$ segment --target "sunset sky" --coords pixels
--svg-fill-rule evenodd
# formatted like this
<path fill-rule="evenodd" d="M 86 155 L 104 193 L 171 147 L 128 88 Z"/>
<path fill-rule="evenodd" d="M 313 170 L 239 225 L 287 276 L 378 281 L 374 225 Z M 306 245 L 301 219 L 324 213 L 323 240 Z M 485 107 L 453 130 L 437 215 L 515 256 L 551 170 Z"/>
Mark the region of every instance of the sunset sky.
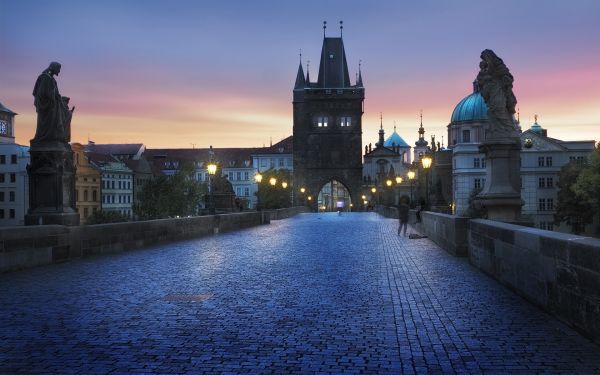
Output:
<path fill-rule="evenodd" d="M 565 140 L 600 139 L 600 0 L 546 1 L 324 1 L 66 1 L 0 0 L 0 102 L 19 114 L 16 119 L 16 142 L 28 145 L 35 132 L 36 115 L 31 92 L 36 78 L 53 60 L 63 64 L 57 80 L 62 95 L 69 96 L 76 109 L 73 120 L 73 141 L 86 142 L 88 138 L 98 143 L 144 143 L 149 147 L 255 147 L 278 141 L 292 133 L 292 92 L 301 48 L 304 67 L 309 59 L 312 80 L 316 79 L 323 35 L 322 20 L 328 20 L 327 36 L 339 36 L 339 19 L 344 21 L 344 39 L 351 78 L 355 75 L 360 59 L 366 95 L 363 122 L 363 143 L 376 142 L 380 111 L 388 135 L 396 122 L 399 134 L 412 146 L 416 140 L 421 109 L 427 138 L 432 134 L 447 143 L 446 128 L 455 105 L 473 90 L 471 83 L 478 72 L 479 54 L 485 48 L 493 49 L 505 62 L 515 77 L 514 88 L 523 129 L 530 128 L 535 113 L 550 136 Z"/>

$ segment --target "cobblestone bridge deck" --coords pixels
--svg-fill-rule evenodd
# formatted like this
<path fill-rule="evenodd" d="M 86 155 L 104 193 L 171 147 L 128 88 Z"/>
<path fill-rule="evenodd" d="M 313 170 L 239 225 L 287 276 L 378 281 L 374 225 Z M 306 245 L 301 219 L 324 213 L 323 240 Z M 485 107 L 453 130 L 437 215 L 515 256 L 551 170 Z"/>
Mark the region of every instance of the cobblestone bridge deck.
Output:
<path fill-rule="evenodd" d="M 457 373 L 600 373 L 600 348 L 476 270 L 465 259 L 453 258 L 427 239 L 411 240 L 396 236 L 396 221 L 369 213 L 356 214 L 306 214 L 251 229 L 110 256 L 85 259 L 0 276 L 0 373 L 163 373 L 238 372 Z"/>

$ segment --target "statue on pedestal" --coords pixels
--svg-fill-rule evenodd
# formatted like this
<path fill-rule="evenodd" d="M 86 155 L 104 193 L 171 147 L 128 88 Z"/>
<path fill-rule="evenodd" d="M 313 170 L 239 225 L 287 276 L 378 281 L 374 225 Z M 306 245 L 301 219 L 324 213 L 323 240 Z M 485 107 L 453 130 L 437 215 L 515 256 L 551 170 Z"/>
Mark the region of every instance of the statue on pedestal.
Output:
<path fill-rule="evenodd" d="M 59 224 L 64 225 L 79 225 L 79 216 L 76 210 L 75 193 L 75 167 L 73 161 L 73 152 L 69 144 L 71 133 L 71 120 L 74 108 L 69 109 L 69 98 L 61 96 L 54 76 L 59 75 L 62 65 L 53 61 L 38 77 L 33 90 L 34 102 L 37 114 L 37 124 L 35 136 L 30 142 L 30 163 L 27 167 L 29 182 L 30 205 L 28 213 L 25 218 L 25 225 Z"/>
<path fill-rule="evenodd" d="M 480 92 L 486 103 L 488 110 L 488 115 L 490 126 L 488 138 L 492 139 L 512 137 L 518 137 L 517 128 L 514 117 L 517 100 L 512 90 L 513 86 L 513 77 L 501 58 L 498 57 L 492 50 L 486 49 L 481 54 L 480 71 L 477 77 L 477 82 L 480 88 Z"/>
<path fill-rule="evenodd" d="M 477 77 L 477 82 L 488 109 L 489 127 L 485 139 L 479 147 L 480 152 L 485 153 L 487 162 L 485 184 L 482 190 L 475 198 L 475 205 L 486 210 L 488 219 L 517 223 L 522 220 L 520 215 L 523 202 L 520 196 L 520 150 L 521 146 L 518 127 L 514 117 L 517 100 L 512 90 L 513 86 L 513 77 L 501 58 L 500 58 L 491 50 L 486 49 L 481 54 L 480 71 Z"/>

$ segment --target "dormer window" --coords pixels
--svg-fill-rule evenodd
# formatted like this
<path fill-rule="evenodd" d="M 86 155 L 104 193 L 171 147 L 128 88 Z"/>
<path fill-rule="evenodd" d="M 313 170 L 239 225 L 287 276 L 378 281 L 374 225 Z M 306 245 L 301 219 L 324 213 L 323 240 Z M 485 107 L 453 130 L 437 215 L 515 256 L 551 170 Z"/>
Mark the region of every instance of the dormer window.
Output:
<path fill-rule="evenodd" d="M 345 117 L 341 117 L 340 120 L 340 126 L 343 127 L 347 127 L 351 126 L 351 117 L 347 116 Z"/>
<path fill-rule="evenodd" d="M 328 125 L 328 117 L 324 116 L 321 116 L 317 118 L 317 126 L 320 127 L 327 127 Z"/>

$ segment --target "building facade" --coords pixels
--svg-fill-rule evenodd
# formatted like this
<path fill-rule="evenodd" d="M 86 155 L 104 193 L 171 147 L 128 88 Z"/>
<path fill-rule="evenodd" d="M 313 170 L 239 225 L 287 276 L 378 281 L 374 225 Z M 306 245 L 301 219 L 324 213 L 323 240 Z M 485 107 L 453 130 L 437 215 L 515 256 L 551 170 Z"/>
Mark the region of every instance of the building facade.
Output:
<path fill-rule="evenodd" d="M 354 86 L 350 81 L 344 46 L 342 38 L 334 38 L 324 37 L 317 82 L 310 82 L 309 72 L 305 75 L 300 63 L 293 91 L 293 160 L 294 180 L 297 187 L 303 188 L 316 197 L 325 185 L 332 184 L 336 181 L 348 190 L 351 201 L 357 202 L 361 201 L 362 169 L 362 118 L 365 93 L 360 70 Z"/>
<path fill-rule="evenodd" d="M 594 150 L 595 140 L 575 141 L 563 141 L 549 137 L 547 131 L 538 124 L 536 115 L 535 123 L 527 130 L 521 133 L 521 165 L 520 169 L 521 181 L 522 216 L 540 229 L 569 232 L 570 228 L 565 225 L 554 226 L 558 191 L 557 185 L 560 169 L 571 160 L 576 159 L 588 158 Z M 461 100 L 454 109 L 448 129 L 448 137 L 452 154 L 453 212 L 458 215 L 467 215 L 471 198 L 485 185 L 487 161 L 484 154 L 479 151 L 479 144 L 484 140 L 489 124 L 486 104 L 475 83 L 473 93 Z"/>
<path fill-rule="evenodd" d="M 101 189 L 101 209 L 104 211 L 115 211 L 128 218 L 133 218 L 133 171 L 122 161 L 108 154 L 103 154 L 92 152 L 86 154 L 92 166 L 101 171 L 102 178 Z"/>
<path fill-rule="evenodd" d="M 24 225 L 24 217 L 28 210 L 29 206 L 29 199 L 28 176 L 26 168 L 30 160 L 29 151 L 29 147 L 15 144 L 15 113 L 0 103 L 0 226 L 7 226 Z"/>
<path fill-rule="evenodd" d="M 76 207 L 80 217 L 80 223 L 85 225 L 90 215 L 101 209 L 101 199 L 102 193 L 101 189 L 102 177 L 100 170 L 90 163 L 86 155 L 85 150 L 83 145 L 78 143 L 72 143 L 71 147 L 74 153 L 74 159 L 76 168 L 75 187 Z"/>

